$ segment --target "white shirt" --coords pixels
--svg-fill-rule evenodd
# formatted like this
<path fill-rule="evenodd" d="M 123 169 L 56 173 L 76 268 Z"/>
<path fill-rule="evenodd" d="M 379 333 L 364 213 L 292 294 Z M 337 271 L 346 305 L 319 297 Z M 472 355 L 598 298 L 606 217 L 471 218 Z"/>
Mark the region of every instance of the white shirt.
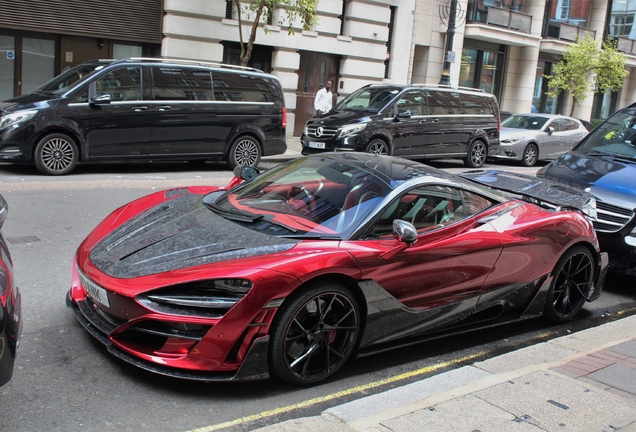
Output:
<path fill-rule="evenodd" d="M 314 107 L 316 111 L 320 111 L 324 113 L 330 111 L 332 107 L 332 102 L 333 94 L 329 91 L 326 90 L 326 88 L 321 88 L 316 94 L 314 102 Z"/>

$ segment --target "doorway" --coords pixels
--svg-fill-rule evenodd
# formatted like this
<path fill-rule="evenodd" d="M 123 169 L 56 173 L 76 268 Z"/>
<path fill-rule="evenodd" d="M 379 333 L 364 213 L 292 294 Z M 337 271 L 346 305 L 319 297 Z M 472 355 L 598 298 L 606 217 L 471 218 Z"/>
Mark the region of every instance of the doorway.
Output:
<path fill-rule="evenodd" d="M 315 115 L 315 110 L 313 104 L 316 92 L 322 88 L 327 81 L 332 81 L 332 93 L 337 97 L 337 88 L 339 81 L 339 68 L 340 56 L 322 53 L 300 51 L 300 66 L 298 72 L 298 84 L 296 92 L 296 97 L 295 122 L 293 136 L 300 136 L 307 121 Z"/>

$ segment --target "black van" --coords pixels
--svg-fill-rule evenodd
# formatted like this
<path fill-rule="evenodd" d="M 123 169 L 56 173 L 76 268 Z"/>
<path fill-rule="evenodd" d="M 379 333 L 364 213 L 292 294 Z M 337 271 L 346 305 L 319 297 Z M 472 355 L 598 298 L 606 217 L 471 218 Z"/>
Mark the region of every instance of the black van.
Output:
<path fill-rule="evenodd" d="M 367 85 L 350 94 L 326 114 L 314 117 L 307 122 L 301 139 L 303 155 L 329 151 L 356 151 L 391 155 L 414 159 L 462 158 L 468 167 L 480 167 L 490 155 L 498 155 L 500 123 L 498 103 L 495 96 L 474 89 L 415 84 L 411 85 Z"/>
<path fill-rule="evenodd" d="M 286 111 L 281 83 L 277 77 L 252 68 L 180 60 L 132 58 L 120 60 L 97 60 L 84 63 L 64 72 L 32 92 L 0 103 L 0 160 L 18 164 L 34 164 L 43 174 L 60 175 L 72 172 L 78 161 L 89 162 L 131 160 L 225 160 L 232 168 L 238 165 L 257 166 L 262 155 L 283 154 L 286 150 L 285 132 L 286 124 Z"/>

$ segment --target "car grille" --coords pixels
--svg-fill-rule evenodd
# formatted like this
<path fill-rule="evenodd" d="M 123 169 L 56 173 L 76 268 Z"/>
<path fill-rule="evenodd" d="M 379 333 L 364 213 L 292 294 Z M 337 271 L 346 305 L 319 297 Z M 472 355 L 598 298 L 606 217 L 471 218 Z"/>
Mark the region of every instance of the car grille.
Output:
<path fill-rule="evenodd" d="M 309 138 L 330 139 L 335 137 L 339 129 L 334 127 L 329 127 L 317 125 L 307 125 L 306 133 Z"/>
<path fill-rule="evenodd" d="M 620 230 L 631 220 L 634 215 L 632 210 L 612 205 L 597 200 L 597 221 L 594 222 L 594 227 L 596 231 L 603 232 L 616 232 Z"/>

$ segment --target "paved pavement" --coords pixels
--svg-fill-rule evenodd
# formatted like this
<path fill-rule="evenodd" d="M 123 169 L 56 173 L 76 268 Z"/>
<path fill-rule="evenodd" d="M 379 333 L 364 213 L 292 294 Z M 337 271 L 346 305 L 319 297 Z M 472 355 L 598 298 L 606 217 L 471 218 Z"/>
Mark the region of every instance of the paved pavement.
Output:
<path fill-rule="evenodd" d="M 607 431 L 636 432 L 636 315 L 619 320 L 443 373 L 400 387 L 325 410 L 320 416 L 300 418 L 258 429 L 259 432 L 318 431 L 323 432 L 365 431 L 369 432 L 446 431 Z"/>
<path fill-rule="evenodd" d="M 327 409 L 320 416 L 300 418 L 258 429 L 259 432 L 317 431 L 324 432 L 363 431 L 369 432 L 448 431 L 522 431 L 607 431 L 636 432 L 636 315 L 599 326 L 426 378 L 413 383 Z M 287 154 L 262 158 L 268 161 L 281 161 L 300 156 L 301 147 L 298 140 L 289 140 Z"/>

